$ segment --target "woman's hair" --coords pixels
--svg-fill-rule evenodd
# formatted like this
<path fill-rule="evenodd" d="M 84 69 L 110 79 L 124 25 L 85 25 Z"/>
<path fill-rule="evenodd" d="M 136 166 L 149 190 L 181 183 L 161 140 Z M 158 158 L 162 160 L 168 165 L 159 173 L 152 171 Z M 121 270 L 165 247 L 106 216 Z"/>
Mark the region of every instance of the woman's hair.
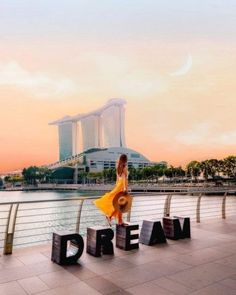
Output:
<path fill-rule="evenodd" d="M 118 175 L 121 176 L 125 167 L 126 167 L 127 161 L 128 159 L 126 154 L 122 154 L 119 158 L 117 164 L 116 170 Z"/>

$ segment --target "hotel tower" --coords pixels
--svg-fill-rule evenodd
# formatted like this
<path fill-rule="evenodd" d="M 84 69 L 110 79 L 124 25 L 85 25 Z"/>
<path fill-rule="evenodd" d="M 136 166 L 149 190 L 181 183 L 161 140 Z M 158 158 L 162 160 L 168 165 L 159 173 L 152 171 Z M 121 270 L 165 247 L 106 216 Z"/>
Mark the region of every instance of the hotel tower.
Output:
<path fill-rule="evenodd" d="M 59 159 L 60 161 L 92 148 L 126 147 L 125 138 L 125 128 L 124 124 L 125 120 L 125 110 L 124 106 L 127 102 L 123 99 L 110 99 L 104 106 L 94 111 L 84 114 L 79 114 L 75 116 L 67 116 L 48 124 L 58 126 L 59 139 Z"/>

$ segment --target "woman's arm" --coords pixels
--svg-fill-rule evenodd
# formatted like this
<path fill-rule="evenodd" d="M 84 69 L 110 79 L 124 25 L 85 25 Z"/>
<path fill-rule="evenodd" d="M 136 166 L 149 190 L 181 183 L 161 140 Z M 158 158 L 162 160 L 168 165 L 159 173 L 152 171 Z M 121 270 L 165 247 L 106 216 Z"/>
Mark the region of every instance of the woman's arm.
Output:
<path fill-rule="evenodd" d="M 124 169 L 125 182 L 124 187 L 124 189 L 127 193 L 128 191 L 128 170 L 126 166 Z"/>

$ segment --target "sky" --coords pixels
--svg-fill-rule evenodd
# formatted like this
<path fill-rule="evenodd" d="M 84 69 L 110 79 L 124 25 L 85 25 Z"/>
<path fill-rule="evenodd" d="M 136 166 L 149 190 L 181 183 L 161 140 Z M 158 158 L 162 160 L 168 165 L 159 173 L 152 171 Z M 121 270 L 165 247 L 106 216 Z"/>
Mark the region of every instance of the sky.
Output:
<path fill-rule="evenodd" d="M 232 0 L 118 0 L 42 0 L 38 1 L 30 0 L 0 0 L 0 172 L 10 171 L 33 165 L 41 165 L 58 161 L 58 135 L 56 126 L 49 126 L 49 122 L 65 116 L 89 112 L 103 105 L 111 98 L 123 98 L 127 101 L 126 108 L 126 136 L 127 146 L 142 153 L 152 161 L 166 161 L 170 164 L 185 166 L 190 160 L 203 160 L 209 158 L 223 158 L 236 152 L 236 85 L 235 81 L 236 73 L 236 2 Z"/>

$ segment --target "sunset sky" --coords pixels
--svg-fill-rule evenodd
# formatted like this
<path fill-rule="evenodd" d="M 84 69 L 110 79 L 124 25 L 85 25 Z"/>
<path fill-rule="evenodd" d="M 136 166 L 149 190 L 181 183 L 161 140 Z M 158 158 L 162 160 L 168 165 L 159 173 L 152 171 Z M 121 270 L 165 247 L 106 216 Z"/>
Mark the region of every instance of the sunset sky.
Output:
<path fill-rule="evenodd" d="M 0 172 L 18 169 L 31 165 L 41 165 L 56 161 L 58 157 L 58 136 L 56 127 L 48 125 L 49 122 L 64 116 L 91 111 L 103 105 L 110 98 L 126 98 L 126 136 L 127 146 L 142 153 L 154 162 L 164 160 L 173 165 L 184 165 L 192 159 L 221 158 L 236 153 L 236 6 L 235 0 L 105 0 L 22 0 L 0 1 Z"/>

